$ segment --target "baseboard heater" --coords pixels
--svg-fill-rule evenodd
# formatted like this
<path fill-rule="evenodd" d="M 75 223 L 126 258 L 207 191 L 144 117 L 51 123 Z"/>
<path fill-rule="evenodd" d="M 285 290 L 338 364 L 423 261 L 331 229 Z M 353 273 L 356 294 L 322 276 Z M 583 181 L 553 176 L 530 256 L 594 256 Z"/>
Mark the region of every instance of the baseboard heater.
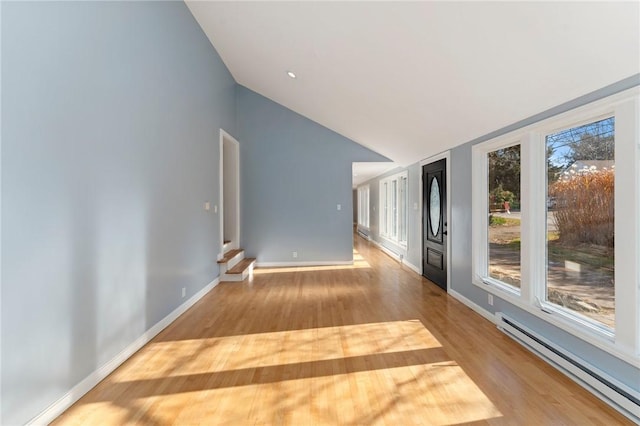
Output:
<path fill-rule="evenodd" d="M 496 312 L 496 324 L 500 330 L 542 358 L 617 410 L 635 423 L 640 424 L 640 394 L 617 380 L 581 359 L 557 346 L 501 312 Z"/>

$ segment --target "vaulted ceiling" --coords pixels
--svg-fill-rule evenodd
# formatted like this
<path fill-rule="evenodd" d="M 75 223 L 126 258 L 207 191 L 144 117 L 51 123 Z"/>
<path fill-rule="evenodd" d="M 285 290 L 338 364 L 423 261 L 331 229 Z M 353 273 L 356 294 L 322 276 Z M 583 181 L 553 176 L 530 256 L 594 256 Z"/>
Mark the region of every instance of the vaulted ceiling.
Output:
<path fill-rule="evenodd" d="M 415 162 L 640 72 L 640 40 L 639 3 L 590 2 L 209 2 L 187 0 L 186 3 L 238 83 L 271 99 L 403 165 Z M 296 79 L 289 78 L 286 71 L 294 71 Z"/>

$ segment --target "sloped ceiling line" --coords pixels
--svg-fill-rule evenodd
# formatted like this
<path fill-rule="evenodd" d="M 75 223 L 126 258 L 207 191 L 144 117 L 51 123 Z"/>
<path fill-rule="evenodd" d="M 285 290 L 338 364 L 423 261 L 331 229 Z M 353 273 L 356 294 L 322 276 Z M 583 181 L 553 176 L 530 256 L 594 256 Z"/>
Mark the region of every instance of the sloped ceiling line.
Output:
<path fill-rule="evenodd" d="M 408 165 L 640 72 L 639 2 L 258 2 L 222 2 L 186 1 L 187 5 L 238 83 L 391 159 L 400 165 Z M 285 74 L 289 69 L 297 74 L 295 81 Z"/>

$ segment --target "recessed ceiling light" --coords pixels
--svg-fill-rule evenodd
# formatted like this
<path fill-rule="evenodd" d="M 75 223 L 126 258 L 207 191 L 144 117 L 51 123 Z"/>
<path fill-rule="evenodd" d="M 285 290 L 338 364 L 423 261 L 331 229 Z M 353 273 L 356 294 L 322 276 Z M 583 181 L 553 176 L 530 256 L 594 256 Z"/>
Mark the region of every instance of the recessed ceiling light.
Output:
<path fill-rule="evenodd" d="M 295 73 L 294 73 L 291 71 L 287 71 L 287 74 L 290 78 L 295 79 L 296 77 Z"/>

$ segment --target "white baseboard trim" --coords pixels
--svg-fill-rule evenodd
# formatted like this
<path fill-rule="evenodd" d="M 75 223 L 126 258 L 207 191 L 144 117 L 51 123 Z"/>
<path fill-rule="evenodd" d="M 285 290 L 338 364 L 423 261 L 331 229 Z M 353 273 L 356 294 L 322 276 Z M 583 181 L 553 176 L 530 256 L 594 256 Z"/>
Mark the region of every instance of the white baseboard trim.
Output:
<path fill-rule="evenodd" d="M 124 362 L 191 307 L 216 286 L 220 282 L 218 277 L 153 326 L 109 361 L 90 374 L 84 379 L 73 387 L 68 392 L 38 415 L 29 421 L 26 425 L 45 425 L 49 424 L 117 368 Z"/>
<path fill-rule="evenodd" d="M 391 257 L 395 260 L 399 262 L 401 261 L 400 255 L 386 247 L 379 242 L 375 240 L 370 238 L 369 240 L 375 245 L 382 251 Z"/>
<path fill-rule="evenodd" d="M 407 261 L 405 257 L 398 254 L 398 253 L 394 252 L 380 243 L 370 238 L 368 239 L 374 244 L 382 251 L 394 259 L 420 275 L 420 268 Z"/>
<path fill-rule="evenodd" d="M 317 266 L 330 266 L 349 265 L 353 265 L 353 260 L 347 261 L 313 261 L 307 262 L 303 261 L 297 262 L 256 262 L 255 266 L 258 268 L 263 267 L 263 268 L 272 267 L 294 267 Z"/>
<path fill-rule="evenodd" d="M 410 269 L 412 270 L 419 275 L 421 275 L 420 269 L 416 266 L 409 262 L 403 259 L 402 263 Z"/>
<path fill-rule="evenodd" d="M 370 235 L 367 234 L 360 231 L 358 231 L 356 235 L 361 238 L 362 238 L 367 241 L 373 241 Z"/>
<path fill-rule="evenodd" d="M 459 301 L 479 314 L 492 323 L 497 324 L 495 316 L 488 311 L 483 308 L 461 294 L 452 289 L 449 289 L 448 294 L 455 298 L 455 299 Z"/>

